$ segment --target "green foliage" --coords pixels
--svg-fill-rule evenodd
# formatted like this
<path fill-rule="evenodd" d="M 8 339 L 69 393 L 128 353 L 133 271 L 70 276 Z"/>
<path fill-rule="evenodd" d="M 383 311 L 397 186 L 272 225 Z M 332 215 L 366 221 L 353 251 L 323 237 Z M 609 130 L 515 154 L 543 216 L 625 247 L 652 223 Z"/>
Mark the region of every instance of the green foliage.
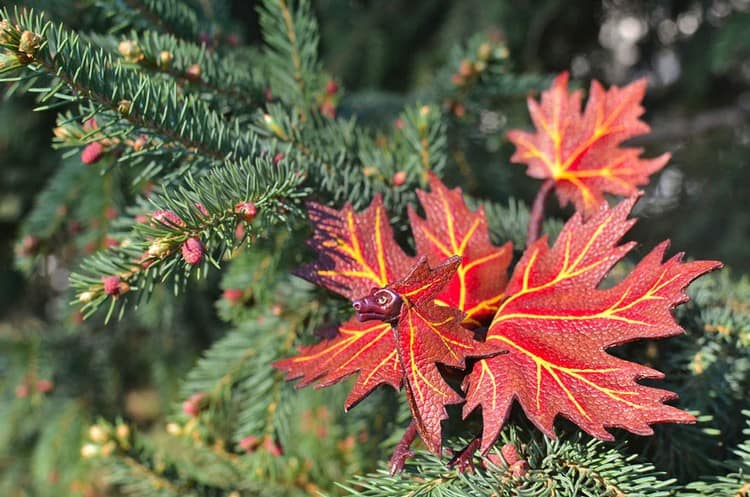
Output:
<path fill-rule="evenodd" d="M 311 12 L 310 1 L 303 0 L 295 4 L 288 4 L 286 0 L 272 2 L 265 2 L 260 11 L 260 25 L 267 45 L 266 56 L 271 76 L 271 85 L 288 104 L 297 107 L 298 111 L 306 113 L 314 106 L 316 94 L 322 84 L 318 56 L 318 34 L 317 23 Z"/>
<path fill-rule="evenodd" d="M 746 440 L 734 449 L 734 459 L 726 463 L 726 467 L 730 469 L 730 473 L 710 479 L 709 481 L 694 482 L 688 485 L 686 489 L 681 495 L 688 497 L 692 497 L 710 495 L 721 496 L 734 496 L 746 494 L 750 486 L 750 443 Z M 746 419 L 750 415 L 750 411 L 742 411 Z M 750 435 L 750 428 L 746 428 L 743 432 L 746 435 Z"/>
<path fill-rule="evenodd" d="M 475 470 L 467 473 L 446 466 L 446 462 L 429 454 L 419 454 L 413 463 L 409 464 L 403 475 L 389 476 L 386 471 L 362 477 L 357 477 L 347 489 L 347 495 L 367 497 L 414 495 L 456 497 L 468 495 L 484 496 L 563 497 L 597 497 L 607 495 L 649 496 L 662 497 L 673 495 L 676 488 L 673 480 L 666 479 L 652 465 L 637 462 L 635 455 L 626 455 L 621 448 L 608 448 L 598 441 L 586 440 L 579 436 L 568 437 L 555 441 L 512 429 L 501 434 L 502 446 L 512 445 L 527 467 L 521 471 L 505 460 L 498 446 L 486 456 L 474 458 Z"/>
<path fill-rule="evenodd" d="M 181 0 L 98 0 L 97 4 L 113 22 L 113 30 L 125 29 L 131 26 L 140 29 L 158 29 L 164 32 L 186 39 L 196 40 L 200 34 L 199 13 L 192 5 Z"/>

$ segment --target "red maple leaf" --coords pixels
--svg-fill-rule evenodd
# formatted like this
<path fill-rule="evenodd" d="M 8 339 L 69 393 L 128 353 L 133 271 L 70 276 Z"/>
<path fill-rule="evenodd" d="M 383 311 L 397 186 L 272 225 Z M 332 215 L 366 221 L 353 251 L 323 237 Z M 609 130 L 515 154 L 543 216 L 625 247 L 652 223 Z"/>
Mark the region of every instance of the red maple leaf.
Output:
<path fill-rule="evenodd" d="M 464 383 L 466 395 L 465 416 L 481 405 L 483 416 L 482 450 L 488 450 L 505 422 L 514 399 L 518 401 L 530 420 L 547 435 L 554 437 L 553 422 L 557 415 L 564 416 L 595 437 L 611 441 L 607 427 L 619 427 L 641 435 L 652 434 L 651 424 L 665 422 L 690 422 L 694 420 L 690 414 L 662 402 L 677 397 L 671 392 L 641 385 L 636 380 L 663 377 L 661 373 L 639 364 L 616 358 L 606 352 L 608 348 L 638 339 L 667 337 L 684 332 L 669 312 L 689 297 L 683 291 L 693 279 L 722 265 L 717 261 L 681 262 L 682 253 L 662 262 L 668 242 L 661 243 L 637 265 L 628 276 L 611 288 L 597 288 L 610 269 L 633 248 L 633 243 L 617 244 L 635 221 L 626 219 L 636 199 L 635 195 L 612 209 L 603 204 L 594 216 L 585 223 L 580 212 L 567 222 L 551 249 L 544 236 L 529 247 L 514 270 L 502 301 L 488 331 L 486 342 L 506 353 L 478 361 Z"/>
<path fill-rule="evenodd" d="M 296 270 L 295 274 L 316 284 L 338 293 L 351 300 L 364 296 L 373 288 L 381 288 L 403 277 L 414 263 L 414 259 L 406 255 L 396 242 L 381 198 L 378 194 L 367 209 L 360 214 L 355 214 L 352 205 L 348 204 L 340 211 L 312 202 L 308 203 L 308 215 L 314 227 L 314 236 L 308 243 L 318 255 L 317 260 Z"/>
<path fill-rule="evenodd" d="M 543 179 L 552 178 L 555 182 L 555 189 L 562 205 L 573 202 L 577 210 L 584 213 L 584 219 L 595 213 L 606 192 L 627 197 L 637 192 L 637 186 L 648 183 L 648 176 L 661 169 L 670 158 L 668 152 L 654 159 L 641 159 L 642 148 L 621 148 L 622 141 L 650 132 L 650 127 L 639 119 L 644 110 L 640 104 L 645 93 L 646 80 L 642 79 L 621 88 L 613 86 L 607 91 L 596 80 L 591 83 L 590 94 L 585 110 L 581 111 L 582 90 L 568 92 L 568 73 L 562 73 L 554 81 L 550 89 L 542 93 L 541 104 L 529 97 L 528 105 L 532 120 L 537 130 L 534 134 L 518 130 L 508 132 L 507 137 L 518 147 L 510 161 L 528 165 L 527 173 L 533 177 Z"/>
<path fill-rule="evenodd" d="M 499 248 L 491 244 L 485 215 L 482 207 L 472 212 L 468 207 L 459 188 L 450 190 L 432 173 L 430 179 L 431 192 L 417 191 L 426 219 L 421 218 L 413 209 L 409 208 L 409 215 L 418 254 L 427 256 L 429 263 L 435 265 L 454 255 L 462 256 L 461 263 L 454 277 L 437 297 L 439 303 L 455 307 L 466 312 L 465 324 L 470 325 L 486 324 L 497 309 L 507 282 L 507 269 L 512 257 L 512 246 L 510 242 Z"/>
<path fill-rule="evenodd" d="M 435 303 L 435 298 L 453 277 L 460 264 L 460 257 L 452 257 L 434 269 L 430 268 L 426 258 L 422 257 L 404 278 L 386 287 L 400 298 L 397 323 L 392 324 L 376 320 L 359 321 L 351 320 L 341 327 L 336 337 L 318 344 L 301 348 L 297 356 L 277 361 L 274 366 L 289 373 L 287 379 L 302 378 L 298 388 L 316 382 L 316 387 L 328 386 L 360 370 L 355 385 L 346 402 L 347 409 L 367 395 L 374 387 L 384 383 L 398 389 L 403 385 L 419 433 L 429 450 L 439 454 L 441 447 L 441 420 L 448 418 L 444 405 L 460 403 L 464 399 L 449 386 L 438 369 L 437 363 L 464 370 L 466 357 L 486 356 L 493 352 L 493 348 L 474 340 L 473 333 L 462 326 L 463 313 L 457 309 Z"/>

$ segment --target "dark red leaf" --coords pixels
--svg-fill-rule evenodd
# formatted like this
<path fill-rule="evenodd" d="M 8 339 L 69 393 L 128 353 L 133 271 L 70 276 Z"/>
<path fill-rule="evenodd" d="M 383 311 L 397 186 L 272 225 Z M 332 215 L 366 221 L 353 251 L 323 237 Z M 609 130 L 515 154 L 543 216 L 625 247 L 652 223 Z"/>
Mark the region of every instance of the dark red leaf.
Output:
<path fill-rule="evenodd" d="M 652 434 L 651 424 L 666 422 L 693 422 L 692 415 L 662 402 L 677 397 L 671 392 L 641 385 L 636 380 L 663 377 L 661 373 L 645 366 L 616 358 L 605 351 L 610 347 L 643 338 L 663 338 L 684 332 L 671 315 L 672 308 L 688 299 L 683 289 L 695 278 L 722 265 L 715 261 L 681 262 L 681 253 L 662 263 L 667 243 L 662 243 L 641 261 L 626 278 L 612 288 L 598 289 L 599 284 L 612 267 L 632 249 L 634 243 L 616 244 L 635 222 L 626 218 L 637 198 L 632 197 L 614 208 L 604 206 L 586 223 L 580 213 L 567 222 L 553 247 L 548 247 L 545 236 L 530 246 L 514 270 L 501 304 L 489 328 L 486 341 L 506 353 L 478 361 L 464 383 L 467 396 L 465 415 L 481 405 L 484 421 L 482 449 L 486 451 L 496 438 L 506 419 L 513 400 L 517 399 L 530 420 L 547 435 L 554 436 L 553 423 L 557 414 L 566 417 L 592 435 L 605 440 L 613 439 L 606 427 L 619 427 L 641 435 Z"/>
<path fill-rule="evenodd" d="M 493 352 L 492 348 L 474 340 L 472 332 L 462 326 L 463 313 L 454 308 L 435 304 L 434 298 L 453 277 L 460 264 L 461 258 L 454 256 L 432 270 L 423 256 L 406 278 L 391 286 L 404 300 L 397 328 L 398 353 L 404 375 L 404 383 L 409 403 L 421 437 L 430 451 L 439 455 L 441 448 L 441 421 L 447 418 L 445 405 L 460 403 L 464 399 L 448 385 L 437 367 L 437 363 L 461 369 L 466 367 L 465 358 L 487 355 Z"/>
<path fill-rule="evenodd" d="M 353 208 L 348 204 L 340 211 L 315 203 L 308 203 L 308 214 L 314 228 L 314 236 L 308 243 L 318 255 L 318 260 L 297 270 L 295 274 L 307 280 L 341 294 L 349 300 L 353 300 L 367 294 L 373 288 L 381 288 L 403 277 L 414 263 L 413 259 L 405 254 L 395 241 L 381 198 L 377 196 L 366 210 L 360 214 L 354 213 Z"/>

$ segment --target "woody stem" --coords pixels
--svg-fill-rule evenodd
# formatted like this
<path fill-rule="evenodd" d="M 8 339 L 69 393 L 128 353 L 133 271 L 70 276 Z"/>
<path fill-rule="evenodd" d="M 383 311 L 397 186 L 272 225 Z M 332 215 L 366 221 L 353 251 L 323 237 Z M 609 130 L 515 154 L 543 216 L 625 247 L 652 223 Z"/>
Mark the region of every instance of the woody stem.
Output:
<path fill-rule="evenodd" d="M 550 178 L 543 183 L 538 192 L 531 209 L 529 222 L 527 232 L 526 246 L 529 246 L 540 237 L 542 223 L 544 216 L 544 210 L 546 201 L 549 194 L 555 185 L 554 179 Z"/>

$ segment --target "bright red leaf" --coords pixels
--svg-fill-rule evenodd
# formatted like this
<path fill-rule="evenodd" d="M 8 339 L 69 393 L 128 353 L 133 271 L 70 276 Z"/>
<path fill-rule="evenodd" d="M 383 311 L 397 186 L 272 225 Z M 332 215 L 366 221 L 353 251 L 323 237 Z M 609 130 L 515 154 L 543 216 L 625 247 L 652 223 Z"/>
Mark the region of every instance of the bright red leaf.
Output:
<path fill-rule="evenodd" d="M 341 325 L 335 337 L 311 346 L 301 347 L 298 355 L 278 361 L 273 366 L 289 373 L 287 380 L 303 378 L 296 386 L 300 388 L 315 382 L 316 388 L 329 386 L 352 374 L 360 372 L 352 390 L 345 403 L 345 410 L 349 409 L 381 384 L 387 384 L 397 389 L 401 387 L 403 372 L 397 353 L 395 338 L 391 324 L 373 320 L 361 322 L 355 317 Z"/>
<path fill-rule="evenodd" d="M 640 104 L 645 94 L 646 80 L 642 79 L 621 88 L 613 86 L 607 91 L 596 81 L 592 82 L 585 110 L 581 111 L 582 90 L 568 92 L 568 73 L 562 73 L 554 81 L 550 89 L 542 93 L 541 104 L 529 97 L 528 104 L 532 120 L 537 130 L 535 134 L 517 130 L 510 131 L 507 136 L 518 147 L 511 161 L 528 165 L 528 175 L 541 179 L 554 178 L 556 192 L 562 205 L 573 202 L 577 210 L 583 213 L 585 218 L 595 213 L 606 192 L 627 197 L 637 192 L 637 186 L 648 183 L 648 176 L 661 169 L 671 156 L 667 153 L 653 159 L 641 159 L 642 148 L 621 148 L 622 141 L 650 132 L 650 127 L 639 118 L 644 110 Z"/>
<path fill-rule="evenodd" d="M 361 214 L 355 214 L 352 206 L 348 204 L 340 211 L 312 202 L 308 203 L 308 215 L 314 227 L 314 236 L 308 243 L 318 255 L 318 259 L 312 263 L 298 269 L 295 274 L 301 277 L 353 300 L 365 295 L 373 288 L 381 288 L 403 277 L 414 263 L 413 259 L 405 254 L 395 241 L 389 221 L 380 196 L 376 196 L 371 205 Z"/>
<path fill-rule="evenodd" d="M 434 269 L 430 269 L 424 256 L 406 278 L 390 287 L 404 299 L 396 331 L 399 359 L 404 372 L 404 383 L 411 410 L 421 437 L 430 451 L 439 455 L 441 446 L 441 420 L 448 418 L 444 405 L 460 403 L 464 399 L 446 383 L 437 367 L 437 363 L 461 369 L 465 368 L 465 358 L 492 354 L 492 348 L 473 339 L 473 333 L 462 326 L 463 313 L 454 308 L 436 304 L 434 299 L 454 276 L 462 260 L 455 256 Z"/>
<path fill-rule="evenodd" d="M 662 262 L 667 242 L 662 243 L 643 259 L 621 283 L 606 289 L 597 288 L 610 269 L 633 248 L 634 243 L 616 244 L 635 222 L 626 218 L 637 198 L 632 197 L 613 208 L 603 205 L 589 221 L 583 222 L 580 212 L 567 222 L 554 245 L 550 248 L 545 237 L 531 244 L 513 272 L 503 300 L 488 330 L 486 342 L 506 353 L 479 361 L 465 380 L 466 401 L 465 415 L 481 406 L 484 420 L 482 449 L 487 450 L 495 440 L 507 417 L 513 400 L 517 399 L 530 420 L 547 435 L 554 436 L 553 423 L 557 415 L 564 416 L 592 435 L 605 440 L 613 439 L 606 427 L 619 427 L 641 435 L 652 434 L 652 423 L 693 421 L 692 415 L 662 402 L 675 398 L 672 392 L 639 385 L 636 380 L 662 377 L 661 372 L 608 355 L 607 348 L 642 338 L 662 338 L 683 332 L 670 313 L 675 306 L 686 301 L 685 287 L 695 278 L 722 265 L 714 261 L 681 262 L 682 253 Z"/>
<path fill-rule="evenodd" d="M 507 269 L 512 257 L 512 243 L 507 243 L 501 247 L 491 245 L 485 214 L 482 208 L 472 211 L 467 207 L 460 188 L 450 190 L 434 175 L 430 175 L 430 192 L 416 191 L 427 218 L 421 218 L 412 208 L 408 211 L 418 254 L 427 256 L 429 263 L 435 265 L 454 255 L 462 256 L 461 263 L 454 277 L 436 298 L 440 303 L 458 308 L 466 313 L 466 324 L 473 325 L 486 324 L 497 309 L 507 282 Z"/>

